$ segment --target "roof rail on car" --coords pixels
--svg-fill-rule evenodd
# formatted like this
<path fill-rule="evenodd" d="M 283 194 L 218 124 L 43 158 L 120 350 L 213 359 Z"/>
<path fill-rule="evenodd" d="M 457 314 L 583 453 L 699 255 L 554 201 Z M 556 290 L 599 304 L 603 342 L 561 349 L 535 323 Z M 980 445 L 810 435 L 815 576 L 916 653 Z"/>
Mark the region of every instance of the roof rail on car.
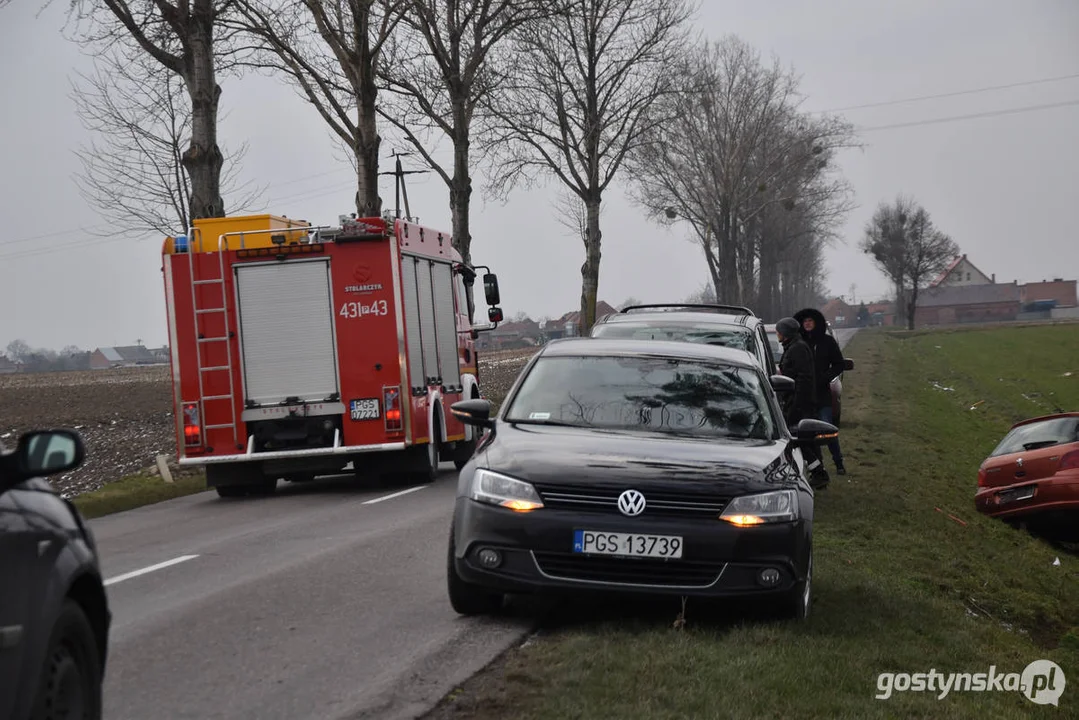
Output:
<path fill-rule="evenodd" d="M 620 310 L 620 313 L 626 313 L 636 310 L 665 310 L 678 309 L 709 310 L 756 317 L 755 313 L 749 308 L 742 306 L 719 304 L 709 304 L 678 303 L 674 304 L 645 304 L 629 306 Z"/>

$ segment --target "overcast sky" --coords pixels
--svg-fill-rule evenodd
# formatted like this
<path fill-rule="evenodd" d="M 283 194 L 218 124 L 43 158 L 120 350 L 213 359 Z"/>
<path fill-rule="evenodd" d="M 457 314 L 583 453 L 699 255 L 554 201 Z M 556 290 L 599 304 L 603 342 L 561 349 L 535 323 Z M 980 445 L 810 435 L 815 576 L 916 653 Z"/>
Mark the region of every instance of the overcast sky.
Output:
<path fill-rule="evenodd" d="M 887 293 L 888 283 L 857 249 L 864 225 L 877 203 L 903 192 L 914 196 L 979 268 L 1003 281 L 1079 276 L 1079 246 L 1074 207 L 1079 195 L 1079 104 L 1000 115 L 998 111 L 1079 100 L 1079 77 L 998 90 L 844 111 L 846 118 L 864 130 L 865 149 L 842 155 L 842 168 L 858 194 L 841 243 L 827 253 L 831 293 L 869 300 Z M 107 242 L 79 230 L 103 222 L 80 196 L 72 178 L 80 166 L 74 152 L 87 139 L 68 96 L 75 69 L 89 70 L 90 61 L 60 35 L 66 2 L 35 16 L 38 1 L 20 0 L 0 12 L 0 95 L 4 100 L 0 138 L 0 205 L 4 229 L 0 239 L 0 349 L 17 337 L 39 347 L 164 344 L 167 336 L 160 268 L 160 236 Z M 802 77 L 806 111 L 823 111 L 1079 74 L 1079 3 L 1074 0 L 816 0 L 703 0 L 698 18 L 701 31 L 714 39 L 731 32 L 794 68 Z M 254 77 L 223 82 L 223 145 L 249 144 L 242 176 L 266 186 L 264 210 L 327 225 L 353 209 L 351 173 L 314 110 L 273 79 Z M 557 187 L 515 193 L 505 205 L 482 202 L 483 169 L 478 169 L 472 218 L 474 260 L 498 272 L 505 313 L 557 316 L 578 306 L 583 248 L 554 218 Z M 606 202 L 599 297 L 615 305 L 630 296 L 654 302 L 681 300 L 706 282 L 708 271 L 686 228 L 658 229 L 616 187 Z M 411 208 L 424 224 L 449 229 L 448 192 L 431 173 L 410 179 Z M 990 116 L 904 127 L 875 128 L 986 113 Z M 393 204 L 392 179 L 383 188 L 384 203 Z"/>

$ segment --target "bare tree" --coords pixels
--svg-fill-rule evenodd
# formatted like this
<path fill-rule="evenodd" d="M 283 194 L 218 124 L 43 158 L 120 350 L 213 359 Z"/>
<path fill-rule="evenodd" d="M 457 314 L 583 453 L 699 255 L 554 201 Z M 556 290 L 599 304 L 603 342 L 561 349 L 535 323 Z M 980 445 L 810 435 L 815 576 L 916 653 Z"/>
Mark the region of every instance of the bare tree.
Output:
<path fill-rule="evenodd" d="M 337 140 L 346 146 L 357 175 L 356 211 L 366 217 L 382 215 L 382 203 L 378 190 L 380 137 L 377 120 L 378 87 L 376 80 L 385 47 L 394 34 L 409 0 L 236 0 L 242 18 L 240 25 L 263 51 L 255 64 L 283 73 L 322 117 Z"/>
<path fill-rule="evenodd" d="M 908 329 L 915 328 L 915 314 L 919 292 L 928 278 L 938 275 L 959 253 L 959 248 L 951 238 L 936 228 L 928 212 L 911 198 L 899 195 L 894 203 L 881 203 L 867 225 L 861 245 L 864 252 L 871 255 L 879 269 L 895 283 L 897 292 L 897 306 L 905 317 Z"/>
<path fill-rule="evenodd" d="M 182 159 L 191 134 L 192 118 L 182 79 L 137 49 L 118 46 L 96 58 L 93 74 L 79 73 L 79 81 L 74 84 L 73 98 L 84 126 L 99 137 L 77 151 L 84 169 L 75 177 L 83 197 L 94 206 L 112 226 L 100 234 L 157 232 L 165 235 L 186 230 L 191 224 L 190 200 L 193 184 Z M 247 147 L 243 146 L 234 155 L 226 155 L 221 180 L 221 195 L 241 194 L 233 202 L 234 211 L 243 211 L 255 201 L 261 192 L 235 185 L 235 175 Z"/>
<path fill-rule="evenodd" d="M 217 80 L 220 58 L 234 50 L 235 34 L 226 31 L 220 22 L 232 10 L 233 0 L 72 0 L 71 9 L 74 19 L 90 23 L 78 36 L 82 43 L 106 52 L 118 45 L 135 46 L 167 71 L 181 78 L 188 96 L 191 118 L 190 142 L 181 159 L 190 181 L 189 211 L 192 218 L 219 217 L 225 214 L 221 190 L 221 176 L 224 158 L 217 140 L 220 87 Z"/>
<path fill-rule="evenodd" d="M 601 252 L 600 207 L 604 194 L 629 153 L 661 118 L 648 111 L 670 89 L 674 58 L 687 33 L 685 24 L 691 11 L 682 0 L 557 0 L 556 11 L 551 17 L 525 24 L 515 36 L 513 46 L 500 63 L 506 74 L 486 104 L 493 121 L 484 143 L 492 153 L 491 190 L 504 198 L 513 187 L 534 181 L 539 175 L 555 178 L 585 203 L 587 222 L 582 280 L 580 333 L 587 334 L 595 320 Z"/>
<path fill-rule="evenodd" d="M 652 216 L 666 222 L 680 218 L 689 222 L 705 255 L 717 298 L 726 303 L 762 302 L 765 315 L 777 312 L 781 260 L 795 242 L 819 248 L 821 241 L 831 240 L 851 203 L 850 186 L 835 173 L 834 157 L 840 148 L 852 145 L 852 127 L 842 119 L 829 117 L 810 119 L 796 110 L 800 100 L 795 76 L 773 61 L 769 67 L 762 63 L 759 54 L 738 38 L 728 37 L 720 42 L 688 47 L 678 62 L 679 90 L 655 105 L 652 111 L 669 120 L 652 124 L 649 135 L 629 157 L 636 199 Z"/>
<path fill-rule="evenodd" d="M 864 253 L 871 255 L 878 268 L 894 285 L 898 318 L 899 323 L 905 322 L 907 308 L 905 286 L 907 260 L 906 221 L 915 213 L 915 203 L 913 199 L 899 194 L 893 203 L 881 202 L 866 225 L 863 238 L 860 246 Z"/>
<path fill-rule="evenodd" d="M 524 24 L 543 18 L 553 5 L 552 0 L 409 0 L 387 61 L 379 65 L 379 75 L 390 97 L 378 107 L 379 114 L 394 126 L 448 186 L 452 224 L 453 244 L 467 265 L 471 263 L 469 213 L 472 185 L 470 154 L 473 121 L 484 100 L 498 81 L 499 74 L 487 62 L 493 50 Z M 436 160 L 434 149 L 440 137 L 452 142 L 452 166 Z"/>

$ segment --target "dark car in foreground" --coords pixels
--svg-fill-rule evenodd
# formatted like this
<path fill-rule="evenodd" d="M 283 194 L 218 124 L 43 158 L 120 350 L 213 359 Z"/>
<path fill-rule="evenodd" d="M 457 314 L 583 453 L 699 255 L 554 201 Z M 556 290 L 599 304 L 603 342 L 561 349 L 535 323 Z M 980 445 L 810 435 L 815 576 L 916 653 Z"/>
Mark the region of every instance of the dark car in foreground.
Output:
<path fill-rule="evenodd" d="M 42 477 L 75 469 L 85 456 L 81 437 L 72 430 L 30 432 L 22 436 L 13 452 L 0 447 L 0 718 L 19 720 L 57 720 L 61 719 L 96 720 L 102 717 L 102 685 L 111 617 L 101 576 L 95 542 L 80 513 L 71 502 L 57 495 Z"/>
<path fill-rule="evenodd" d="M 800 445 L 825 442 L 837 429 L 817 420 L 805 420 L 791 433 L 783 421 L 775 393 L 793 389 L 790 378 L 765 376 L 754 357 L 743 351 L 716 346 L 648 340 L 577 338 L 549 342 L 523 370 L 496 418 L 489 416 L 490 404 L 482 399 L 454 403 L 452 411 L 467 422 L 488 430 L 460 475 L 448 551 L 448 587 L 451 604 L 459 614 L 474 614 L 498 611 L 506 594 L 590 590 L 714 597 L 762 595 L 777 602 L 782 615 L 803 618 L 808 613 L 811 593 L 813 501 Z"/>
<path fill-rule="evenodd" d="M 1023 522 L 1058 536 L 1064 540 L 1079 541 L 1079 411 L 1032 418 L 1015 424 L 979 468 L 975 504 L 978 512 L 1015 523 Z"/>

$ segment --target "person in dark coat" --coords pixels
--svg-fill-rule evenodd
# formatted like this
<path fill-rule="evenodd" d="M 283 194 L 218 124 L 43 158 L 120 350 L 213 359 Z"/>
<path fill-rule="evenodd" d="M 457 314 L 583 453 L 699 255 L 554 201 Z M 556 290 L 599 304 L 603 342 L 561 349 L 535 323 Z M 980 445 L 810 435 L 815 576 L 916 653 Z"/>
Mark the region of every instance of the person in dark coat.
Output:
<path fill-rule="evenodd" d="M 815 419 L 817 415 L 817 387 L 813 351 L 803 337 L 800 324 L 796 319 L 788 317 L 778 321 L 776 325 L 776 333 L 784 350 L 780 362 L 780 372 L 795 381 L 795 391 L 785 397 L 783 402 L 786 422 L 792 428 L 805 418 Z M 803 447 L 803 453 L 810 471 L 810 480 L 814 487 L 821 488 L 828 484 L 829 478 L 821 460 L 819 448 L 814 444 Z"/>
<path fill-rule="evenodd" d="M 813 308 L 806 308 L 795 314 L 794 318 L 800 323 L 803 335 L 812 349 L 815 363 L 816 387 L 816 406 L 813 417 L 829 423 L 834 424 L 831 387 L 830 383 L 844 371 L 844 357 L 836 339 L 827 333 L 827 323 L 822 313 Z M 846 475 L 839 439 L 833 439 L 827 444 L 839 475 Z"/>

